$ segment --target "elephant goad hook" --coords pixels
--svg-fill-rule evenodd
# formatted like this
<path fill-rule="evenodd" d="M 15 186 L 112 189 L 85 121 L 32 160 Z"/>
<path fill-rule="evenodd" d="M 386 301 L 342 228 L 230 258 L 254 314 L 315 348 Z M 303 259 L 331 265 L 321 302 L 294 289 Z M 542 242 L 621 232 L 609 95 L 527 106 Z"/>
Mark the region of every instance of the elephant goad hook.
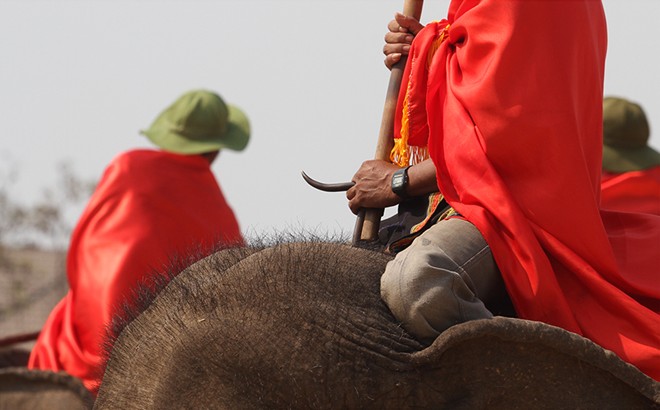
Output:
<path fill-rule="evenodd" d="M 335 183 L 323 183 L 316 180 L 310 177 L 303 171 L 300 172 L 304 180 L 311 186 L 319 190 L 327 192 L 342 192 L 346 191 L 352 187 L 355 183 L 351 181 L 347 182 Z"/>
<path fill-rule="evenodd" d="M 389 158 L 393 143 L 395 111 L 407 57 L 403 54 L 400 59 L 390 70 L 390 75 L 383 112 L 374 159 L 389 160 Z M 377 240 L 380 220 L 383 214 L 383 209 L 364 208 L 359 211 L 354 230 L 352 243 L 355 247 L 361 242 L 373 242 Z M 307 177 L 303 171 L 303 177 L 312 187 L 326 191 L 347 191 L 353 183 L 324 184 Z M 424 0 L 404 0 L 403 14 L 415 18 L 418 22 L 420 19 Z"/>
<path fill-rule="evenodd" d="M 303 171 L 301 171 L 303 179 L 311 186 L 319 190 L 327 192 L 341 192 L 346 191 L 356 184 L 353 181 L 337 183 L 323 183 L 310 177 Z M 358 214 L 353 234 L 352 242 L 353 246 L 360 246 L 361 240 L 361 235 L 365 218 L 365 211 L 363 208 Z"/>

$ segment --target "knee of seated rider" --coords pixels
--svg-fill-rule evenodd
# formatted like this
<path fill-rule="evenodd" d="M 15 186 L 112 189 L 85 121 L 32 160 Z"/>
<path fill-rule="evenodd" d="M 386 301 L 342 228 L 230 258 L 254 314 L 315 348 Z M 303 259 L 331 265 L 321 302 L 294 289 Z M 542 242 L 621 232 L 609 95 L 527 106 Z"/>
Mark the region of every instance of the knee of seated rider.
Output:
<path fill-rule="evenodd" d="M 398 314 L 402 307 L 401 294 L 402 281 L 405 280 L 405 275 L 403 275 L 403 265 L 397 256 L 395 259 L 387 263 L 387 264 L 380 280 L 380 289 L 381 297 L 393 313 L 399 319 Z"/>
<path fill-rule="evenodd" d="M 412 257 L 405 251 L 396 256 L 394 260 L 390 261 L 387 265 L 381 279 L 381 297 L 388 306 L 397 319 L 403 322 L 408 322 L 419 315 L 418 309 L 420 301 L 429 293 L 429 287 L 441 285 L 435 280 L 430 278 L 434 275 L 429 275 L 427 271 L 429 267 L 424 258 Z"/>
<path fill-rule="evenodd" d="M 396 318 L 409 333 L 423 341 L 432 341 L 442 332 L 453 325 L 469 320 L 492 317 L 492 315 L 474 294 L 462 276 L 457 272 L 451 261 L 441 260 L 443 253 L 430 255 L 423 252 L 409 254 L 407 249 L 389 262 L 381 279 L 381 297 Z"/>
<path fill-rule="evenodd" d="M 400 260 L 395 259 L 388 264 L 381 278 L 381 297 L 393 315 L 401 324 L 404 329 L 414 337 L 421 341 L 430 343 L 440 334 L 429 321 L 428 302 L 425 298 L 428 294 L 428 289 L 425 291 L 420 287 L 415 275 L 409 271 L 410 265 Z"/>

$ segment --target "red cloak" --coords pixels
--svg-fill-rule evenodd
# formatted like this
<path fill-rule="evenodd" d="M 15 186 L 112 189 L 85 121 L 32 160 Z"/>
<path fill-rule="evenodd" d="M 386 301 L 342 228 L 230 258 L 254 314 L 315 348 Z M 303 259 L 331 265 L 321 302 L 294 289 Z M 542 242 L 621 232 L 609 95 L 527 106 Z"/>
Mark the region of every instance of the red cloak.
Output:
<path fill-rule="evenodd" d="M 410 145 L 424 145 L 428 140 L 428 151 L 437 169 L 438 187 L 452 206 L 479 229 L 491 247 L 519 317 L 555 325 L 584 336 L 615 353 L 655 379 L 660 381 L 660 218 L 652 215 L 600 211 L 603 80 L 607 38 L 604 12 L 600 1 L 452 0 L 447 20 L 428 24 L 416 37 L 404 74 L 401 94 L 408 93 L 408 106 L 399 101 L 399 110 L 406 106 Z"/>
<path fill-rule="evenodd" d="M 136 150 L 119 155 L 109 165 L 74 230 L 67 257 L 67 272 L 70 290 L 51 313 L 30 356 L 29 367 L 57 371 L 63 370 L 82 379 L 87 387 L 95 392 L 100 381 L 101 345 L 105 330 L 113 315 L 140 282 L 159 271 L 163 271 L 172 258 L 190 251 L 209 252 L 215 243 L 242 244 L 243 240 L 234 213 L 228 205 L 206 159 L 196 155 L 188 156 L 154 150 Z"/>
<path fill-rule="evenodd" d="M 601 187 L 601 208 L 606 209 L 630 212 L 637 212 L 648 213 L 660 216 L 660 165 L 649 169 L 628 172 L 615 174 L 603 171 Z"/>

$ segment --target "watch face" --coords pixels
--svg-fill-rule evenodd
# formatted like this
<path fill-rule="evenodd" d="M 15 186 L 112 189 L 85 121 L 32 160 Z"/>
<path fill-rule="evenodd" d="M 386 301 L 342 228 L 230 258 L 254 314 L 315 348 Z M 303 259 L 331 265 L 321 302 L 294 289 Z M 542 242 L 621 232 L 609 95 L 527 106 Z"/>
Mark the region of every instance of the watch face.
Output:
<path fill-rule="evenodd" d="M 398 172 L 392 176 L 392 187 L 402 187 L 404 184 L 404 179 L 405 179 L 403 174 Z"/>
<path fill-rule="evenodd" d="M 396 171 L 393 173 L 391 181 L 391 188 L 393 192 L 401 197 L 405 197 L 406 188 L 408 184 L 407 167 Z"/>

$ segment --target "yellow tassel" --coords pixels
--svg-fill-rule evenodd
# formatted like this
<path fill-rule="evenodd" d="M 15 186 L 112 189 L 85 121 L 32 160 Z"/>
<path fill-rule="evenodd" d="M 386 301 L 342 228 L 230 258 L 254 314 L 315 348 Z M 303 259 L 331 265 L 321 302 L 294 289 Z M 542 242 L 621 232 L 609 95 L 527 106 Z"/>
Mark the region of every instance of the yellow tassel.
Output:
<path fill-rule="evenodd" d="M 409 109 L 409 99 L 411 84 L 409 80 L 403 102 L 400 136 L 400 138 L 394 140 L 394 145 L 391 151 L 390 156 L 391 162 L 402 167 L 409 165 L 413 165 L 429 158 L 427 146 L 417 147 L 410 147 L 408 143 L 410 126 L 409 125 L 410 118 Z M 429 67 L 434 55 L 439 48 L 442 42 L 446 39 L 450 25 L 448 24 L 441 32 L 437 39 L 433 41 L 431 46 L 427 55 L 427 70 Z"/>
<path fill-rule="evenodd" d="M 394 145 L 390 155 L 391 162 L 400 166 L 400 167 L 404 167 L 410 164 L 410 154 L 408 142 L 409 132 L 409 124 L 408 101 L 409 94 L 407 90 L 403 103 L 403 113 L 400 134 L 400 138 L 394 140 Z M 410 88 L 410 82 L 408 86 Z"/>
<path fill-rule="evenodd" d="M 449 28 L 451 27 L 449 23 L 441 32 L 439 36 L 432 44 L 429 50 L 427 57 L 427 69 L 429 68 L 432 61 L 432 59 L 442 43 L 447 37 Z"/>

